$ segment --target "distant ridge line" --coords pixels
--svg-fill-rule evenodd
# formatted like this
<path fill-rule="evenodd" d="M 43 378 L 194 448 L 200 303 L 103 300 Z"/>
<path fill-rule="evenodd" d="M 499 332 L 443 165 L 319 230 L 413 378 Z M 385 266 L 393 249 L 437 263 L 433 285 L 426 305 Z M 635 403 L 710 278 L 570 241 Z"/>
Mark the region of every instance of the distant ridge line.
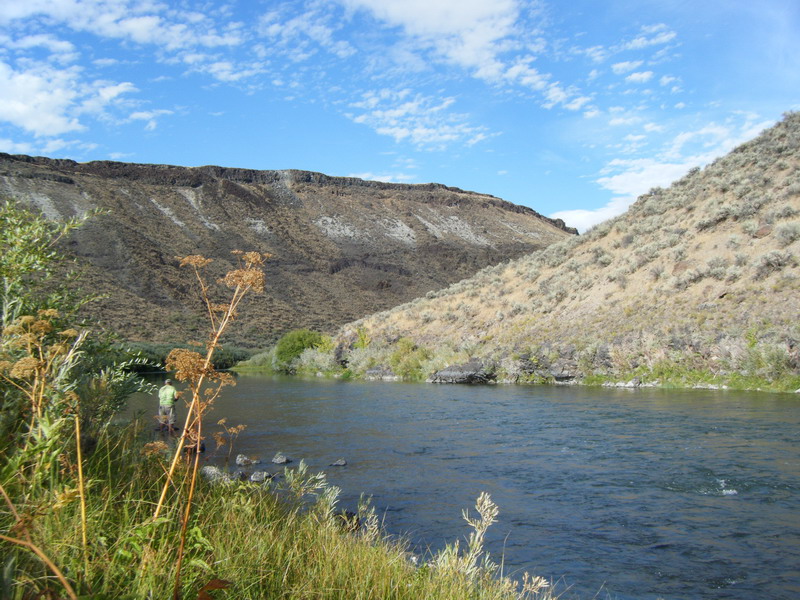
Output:
<path fill-rule="evenodd" d="M 196 188 L 215 180 L 226 180 L 237 183 L 258 184 L 268 184 L 285 183 L 287 174 L 293 183 L 306 183 L 347 187 L 358 187 L 382 190 L 417 190 L 432 191 L 443 190 L 465 195 L 489 205 L 514 213 L 531 215 L 565 232 L 578 235 L 577 229 L 569 226 L 561 219 L 555 219 L 545 216 L 529 207 L 518 205 L 489 194 L 472 191 L 437 183 L 390 183 L 363 179 L 355 177 L 333 176 L 317 172 L 297 169 L 263 170 L 207 165 L 196 167 L 100 160 L 82 163 L 72 160 L 4 153 L 0 152 L 0 159 L 47 166 L 54 169 L 119 179 L 134 179 L 157 185 L 172 185 Z"/>

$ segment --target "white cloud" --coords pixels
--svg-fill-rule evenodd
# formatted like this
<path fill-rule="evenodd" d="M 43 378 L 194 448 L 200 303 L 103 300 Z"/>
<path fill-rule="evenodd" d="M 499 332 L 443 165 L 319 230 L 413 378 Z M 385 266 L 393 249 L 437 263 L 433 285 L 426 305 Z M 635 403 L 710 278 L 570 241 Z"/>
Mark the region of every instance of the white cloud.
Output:
<path fill-rule="evenodd" d="M 555 218 L 562 218 L 566 223 L 583 231 L 596 224 L 623 213 L 638 197 L 654 187 L 667 187 L 694 167 L 703 166 L 728 153 L 737 146 L 753 138 L 773 123 L 761 120 L 755 114 L 734 114 L 726 125 L 720 125 L 712 122 L 696 130 L 679 133 L 666 143 L 660 153 L 652 157 L 629 159 L 615 158 L 608 163 L 597 180 L 598 185 L 612 193 L 612 200 L 604 206 L 594 210 L 583 210 L 561 211 L 550 215 Z M 632 141 L 644 136 L 628 136 Z"/>
<path fill-rule="evenodd" d="M 127 0 L 31 0 L 24 3 L 2 3 L 0 10 L 0 22 L 9 22 L 31 17 L 43 17 L 63 23 L 75 30 L 88 32 L 101 37 L 127 40 L 142 44 L 152 44 L 172 50 L 200 46 L 212 47 L 238 45 L 244 41 L 238 31 L 236 24 L 230 25 L 226 31 L 218 32 L 214 19 L 196 12 L 186 13 L 156 2 Z M 11 8 L 11 4 L 20 5 Z"/>
<path fill-rule="evenodd" d="M 115 83 L 104 82 L 100 81 L 95 83 L 95 88 L 93 93 L 81 103 L 79 113 L 99 114 L 103 111 L 105 107 L 113 102 L 124 94 L 135 92 L 137 89 L 131 82 Z"/>
<path fill-rule="evenodd" d="M 356 51 L 350 43 L 344 40 L 337 40 L 335 36 L 337 28 L 341 25 L 333 24 L 331 13 L 321 10 L 321 5 L 310 8 L 306 11 L 287 18 L 284 14 L 275 10 L 265 14 L 259 19 L 258 30 L 260 34 L 271 39 L 279 44 L 282 51 L 291 53 L 296 57 L 302 57 L 306 59 L 314 54 L 311 43 L 318 45 L 342 60 L 353 55 Z"/>
<path fill-rule="evenodd" d="M 609 120 L 609 125 L 613 127 L 628 125 L 632 125 L 637 123 L 641 121 L 641 117 L 635 116 L 621 116 L 619 117 L 615 117 Z"/>
<path fill-rule="evenodd" d="M 9 48 L 17 50 L 23 50 L 37 48 L 44 48 L 56 55 L 58 60 L 62 63 L 72 61 L 78 57 L 73 44 L 64 40 L 60 40 L 51 34 L 37 34 L 23 37 L 14 40 L 10 39 L 4 43 Z"/>
<path fill-rule="evenodd" d="M 477 78 L 495 80 L 503 76 L 505 68 L 500 56 L 507 48 L 509 38 L 517 33 L 516 24 L 519 14 L 517 3 L 513 0 L 496 0 L 492 2 L 480 0 L 399 0 L 342 0 L 348 8 L 366 10 L 376 18 L 394 27 L 400 27 L 407 35 L 416 40 L 416 45 L 434 51 L 434 57 L 470 70 Z"/>
<path fill-rule="evenodd" d="M 410 34 L 425 37 L 451 36 L 472 39 L 474 43 L 481 45 L 489 44 L 511 33 L 518 14 L 517 3 L 512 0 L 496 0 L 492 2 L 476 0 L 344 0 L 343 4 L 356 9 L 365 9 L 373 13 L 377 18 L 402 27 Z"/>
<path fill-rule="evenodd" d="M 4 138 L 0 138 L 0 152 L 12 154 L 34 154 L 34 146 L 28 142 L 16 142 L 10 139 Z"/>
<path fill-rule="evenodd" d="M 564 107 L 569 110 L 579 110 L 592 100 L 592 98 L 587 96 L 580 96 L 575 98 L 574 98 L 565 104 Z"/>
<path fill-rule="evenodd" d="M 388 183 L 408 183 L 414 181 L 414 175 L 402 173 L 388 174 L 380 174 L 369 172 L 363 172 L 361 173 L 353 173 L 348 175 L 348 177 L 353 177 L 369 181 L 378 181 Z"/>
<path fill-rule="evenodd" d="M 637 61 L 626 61 L 613 64 L 611 68 L 614 73 L 619 75 L 620 74 L 627 73 L 636 69 L 644 63 L 641 59 Z"/>
<path fill-rule="evenodd" d="M 79 70 L 75 68 L 60 70 L 43 65 L 28 71 L 17 71 L 7 64 L 0 61 L 0 120 L 10 123 L 38 136 L 58 135 L 69 132 L 81 130 L 82 126 L 72 112 L 73 108 L 80 99 Z"/>
<path fill-rule="evenodd" d="M 139 120 L 146 121 L 145 130 L 150 131 L 157 129 L 157 119 L 162 116 L 174 114 L 172 110 L 162 109 L 157 110 L 147 111 L 138 111 L 133 113 L 129 116 L 129 120 L 134 121 Z"/>
<path fill-rule="evenodd" d="M 655 25 L 642 27 L 640 35 L 623 45 L 623 49 L 628 50 L 633 50 L 642 49 L 651 46 L 665 44 L 675 39 L 677 34 L 669 29 L 665 24 L 659 24 Z"/>
<path fill-rule="evenodd" d="M 341 0 L 351 11 L 364 10 L 380 21 L 392 27 L 399 27 L 405 35 L 404 43 L 411 43 L 418 50 L 411 56 L 418 57 L 423 53 L 431 63 L 443 63 L 464 68 L 475 78 L 492 83 L 502 83 L 522 86 L 544 94 L 543 107 L 550 108 L 557 105 L 569 106 L 571 110 L 578 110 L 586 101 L 576 88 L 551 81 L 552 77 L 530 65 L 537 57 L 529 52 L 541 52 L 546 45 L 540 37 L 531 39 L 535 32 L 526 32 L 521 26 L 521 4 L 513 0 L 497 0 L 490 2 L 481 0 Z"/>
<path fill-rule="evenodd" d="M 654 73 L 651 71 L 645 71 L 643 72 L 636 72 L 629 75 L 625 78 L 626 81 L 636 83 L 644 83 L 648 81 L 653 77 Z"/>
<path fill-rule="evenodd" d="M 560 218 L 569 226 L 577 228 L 582 233 L 595 225 L 625 212 L 630 204 L 626 199 L 614 199 L 605 206 L 598 209 L 592 210 L 581 209 L 558 211 L 549 215 L 552 218 L 556 219 Z"/>
<path fill-rule="evenodd" d="M 86 126 L 79 120 L 83 115 L 100 116 L 111 106 L 120 101 L 123 95 L 136 91 L 135 87 L 129 82 L 118 83 L 100 80 L 86 80 L 84 71 L 80 67 L 59 68 L 50 64 L 24 61 L 25 69 L 17 69 L 6 63 L 0 61 L 0 120 L 22 129 L 37 137 L 48 136 L 58 136 L 66 133 L 84 130 Z"/>
<path fill-rule="evenodd" d="M 585 55 L 589 57 L 593 62 L 598 63 L 604 62 L 608 57 L 610 53 L 607 49 L 602 46 L 592 46 L 594 47 L 587 48 L 582 51 Z"/>
<path fill-rule="evenodd" d="M 508 67 L 503 74 L 503 78 L 507 81 L 512 83 L 516 83 L 537 91 L 541 91 L 547 88 L 550 75 L 541 74 L 536 68 L 529 66 L 533 60 L 531 57 L 517 59 L 514 64 Z"/>
<path fill-rule="evenodd" d="M 409 89 L 397 91 L 385 89 L 380 91 L 365 93 L 361 101 L 351 104 L 352 108 L 360 109 L 362 113 L 355 115 L 348 115 L 354 122 L 369 126 L 379 134 L 390 136 L 397 142 L 409 142 L 419 147 L 440 148 L 451 143 L 460 143 L 471 145 L 487 138 L 486 128 L 470 125 L 464 115 L 452 113 L 448 109 L 456 102 L 453 97 L 437 98 L 412 93 Z"/>

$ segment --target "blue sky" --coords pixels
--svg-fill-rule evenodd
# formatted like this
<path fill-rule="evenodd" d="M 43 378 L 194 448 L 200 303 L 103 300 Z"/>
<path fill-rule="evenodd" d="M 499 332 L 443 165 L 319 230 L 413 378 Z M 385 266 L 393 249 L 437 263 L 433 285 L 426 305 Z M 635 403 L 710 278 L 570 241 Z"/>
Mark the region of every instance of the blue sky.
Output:
<path fill-rule="evenodd" d="M 800 0 L 334 0 L 166 2 L 143 0 L 0 0 L 0 151 L 62 158 L 271 169 L 300 169 L 404 183 L 436 182 L 498 196 L 584 228 L 620 213 L 641 193 L 679 178 L 693 166 L 704 165 L 776 122 L 787 111 L 800 109 Z"/>

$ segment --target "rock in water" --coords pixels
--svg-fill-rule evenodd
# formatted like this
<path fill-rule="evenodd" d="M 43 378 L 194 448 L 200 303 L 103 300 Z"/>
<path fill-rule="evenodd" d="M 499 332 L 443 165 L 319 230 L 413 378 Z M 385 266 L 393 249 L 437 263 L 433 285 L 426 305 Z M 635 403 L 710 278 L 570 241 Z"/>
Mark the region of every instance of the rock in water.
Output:
<path fill-rule="evenodd" d="M 285 464 L 291 462 L 291 460 L 285 456 L 285 455 L 279 452 L 273 457 L 272 462 L 276 464 Z"/>
<path fill-rule="evenodd" d="M 249 480 L 254 483 L 264 483 L 272 479 L 273 476 L 269 473 L 265 471 L 254 471 L 250 476 Z"/>
<path fill-rule="evenodd" d="M 345 459 L 341 458 L 330 464 L 330 466 L 345 466 L 347 465 L 347 461 Z"/>
<path fill-rule="evenodd" d="M 235 461 L 237 466 L 247 466 L 260 463 L 260 460 L 250 458 L 242 454 L 238 454 Z"/>

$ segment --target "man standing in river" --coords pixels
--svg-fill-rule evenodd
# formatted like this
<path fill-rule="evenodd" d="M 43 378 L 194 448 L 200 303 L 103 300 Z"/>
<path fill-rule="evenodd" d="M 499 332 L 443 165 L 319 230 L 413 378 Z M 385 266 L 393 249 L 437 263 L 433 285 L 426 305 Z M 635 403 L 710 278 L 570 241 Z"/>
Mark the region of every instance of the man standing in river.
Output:
<path fill-rule="evenodd" d="M 166 425 L 169 432 L 171 433 L 175 431 L 175 402 L 178 396 L 178 392 L 172 384 L 171 379 L 166 379 L 163 386 L 159 389 L 158 395 L 159 399 L 159 411 L 158 415 L 160 430 L 163 431 Z"/>

